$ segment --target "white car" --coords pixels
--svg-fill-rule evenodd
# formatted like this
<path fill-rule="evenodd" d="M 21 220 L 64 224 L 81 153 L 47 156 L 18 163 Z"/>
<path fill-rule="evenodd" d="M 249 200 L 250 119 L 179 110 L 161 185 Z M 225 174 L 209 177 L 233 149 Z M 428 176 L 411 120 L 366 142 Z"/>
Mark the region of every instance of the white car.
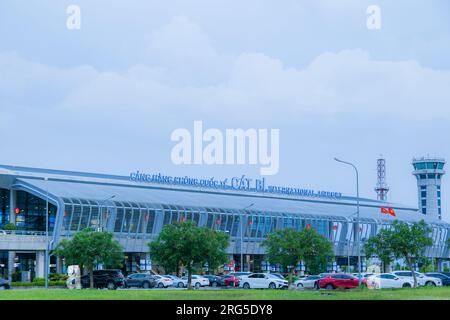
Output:
<path fill-rule="evenodd" d="M 295 281 L 294 283 L 294 287 L 300 289 L 311 289 L 316 288 L 315 284 L 321 277 L 318 275 L 310 275 Z"/>
<path fill-rule="evenodd" d="M 366 284 L 369 289 L 378 289 L 399 288 L 411 288 L 414 286 L 414 282 L 412 278 L 406 277 L 399 277 L 393 274 L 389 273 L 384 273 L 380 274 L 374 274 L 368 277 L 367 276 Z"/>
<path fill-rule="evenodd" d="M 418 272 L 415 272 L 416 277 L 418 286 L 442 286 L 442 280 L 438 278 L 430 277 Z M 390 274 L 392 274 L 400 278 L 407 278 L 413 280 L 413 276 L 411 271 L 403 270 L 399 271 L 395 271 Z"/>
<path fill-rule="evenodd" d="M 191 287 L 192 286 L 198 289 L 198 288 L 206 286 L 209 286 L 209 279 L 199 275 L 192 275 L 191 283 Z M 183 282 L 185 287 L 189 286 L 188 285 L 188 278 L 189 277 L 185 276 L 181 278 Z"/>
<path fill-rule="evenodd" d="M 173 280 L 167 277 L 162 276 L 158 275 L 154 275 L 153 277 L 155 278 L 156 283 L 155 287 L 160 288 L 168 288 L 168 287 L 173 285 Z"/>
<path fill-rule="evenodd" d="M 288 288 L 288 281 L 283 280 L 278 277 L 268 273 L 254 273 L 245 276 L 241 276 L 241 280 L 239 286 L 245 289 L 256 288 L 268 288 L 272 289 L 281 288 Z"/>

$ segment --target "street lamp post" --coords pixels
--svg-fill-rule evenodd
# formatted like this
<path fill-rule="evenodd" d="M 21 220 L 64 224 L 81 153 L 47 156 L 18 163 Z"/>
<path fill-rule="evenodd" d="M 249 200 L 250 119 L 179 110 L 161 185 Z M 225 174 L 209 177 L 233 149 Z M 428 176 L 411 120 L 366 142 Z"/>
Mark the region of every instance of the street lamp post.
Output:
<path fill-rule="evenodd" d="M 112 195 L 112 196 L 100 202 L 99 213 L 99 226 L 98 231 L 103 231 L 103 218 L 102 207 L 104 203 L 116 197 L 116 195 Z"/>
<path fill-rule="evenodd" d="M 348 273 L 350 269 L 350 239 L 346 239 L 347 245 L 347 263 Z M 353 220 L 349 218 L 357 214 L 356 212 L 352 214 L 346 217 L 347 223 L 349 227 L 350 223 L 350 221 Z"/>
<path fill-rule="evenodd" d="M 45 266 L 44 276 L 45 278 L 45 288 L 48 289 L 48 285 L 49 269 L 50 263 L 49 258 L 50 260 L 49 253 L 49 244 L 48 240 L 49 232 L 49 212 L 48 191 L 48 179 L 46 176 L 44 179 L 46 182 L 46 220 L 45 218 L 46 224 L 45 231 L 46 241 L 45 260 L 44 258 Z"/>
<path fill-rule="evenodd" d="M 240 222 L 241 226 L 241 230 L 240 249 L 240 261 L 241 273 L 244 269 L 243 264 L 243 217 L 245 213 L 245 210 L 253 206 L 255 204 L 253 203 L 249 205 L 242 209 L 244 213 L 244 214 L 241 215 L 242 218 Z"/>
<path fill-rule="evenodd" d="M 335 158 L 334 159 L 335 161 L 348 165 L 354 168 L 356 175 L 356 181 L 357 203 L 357 210 L 356 214 L 357 216 L 356 221 L 357 243 L 358 265 L 358 279 L 359 287 L 361 284 L 361 263 L 360 242 L 360 216 L 359 185 L 359 174 L 357 169 L 356 166 L 349 162 L 343 161 L 339 159 Z"/>

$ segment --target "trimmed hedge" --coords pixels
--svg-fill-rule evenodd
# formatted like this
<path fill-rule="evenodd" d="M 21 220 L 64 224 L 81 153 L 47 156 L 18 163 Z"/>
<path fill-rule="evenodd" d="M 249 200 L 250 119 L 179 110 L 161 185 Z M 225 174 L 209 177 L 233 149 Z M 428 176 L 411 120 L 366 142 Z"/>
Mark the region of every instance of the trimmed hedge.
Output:
<path fill-rule="evenodd" d="M 37 278 L 38 279 L 35 279 L 31 282 L 12 282 L 11 285 L 13 287 L 28 287 L 28 286 L 32 287 L 36 286 L 40 287 L 44 287 L 45 285 L 45 281 L 46 280 Z M 57 280 L 59 281 L 49 281 L 49 286 L 66 286 L 66 281 L 62 280 Z"/>

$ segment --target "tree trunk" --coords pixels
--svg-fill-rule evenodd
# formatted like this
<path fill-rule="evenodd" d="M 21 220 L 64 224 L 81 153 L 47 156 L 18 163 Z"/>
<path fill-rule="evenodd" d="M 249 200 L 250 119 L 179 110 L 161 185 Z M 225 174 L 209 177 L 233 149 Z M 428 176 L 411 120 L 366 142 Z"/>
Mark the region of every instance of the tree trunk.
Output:
<path fill-rule="evenodd" d="M 289 288 L 292 283 L 293 274 L 295 270 L 295 268 L 292 268 L 289 274 L 288 285 Z"/>
<path fill-rule="evenodd" d="M 415 272 L 413 269 L 412 262 L 410 258 L 411 257 L 406 257 L 406 259 L 408 266 L 409 269 L 412 273 L 414 281 L 414 286 L 416 289 L 417 285 L 417 280 Z"/>
<path fill-rule="evenodd" d="M 192 281 L 192 262 L 190 262 L 187 267 L 188 273 L 188 290 L 191 290 L 192 288 L 191 279 Z"/>
<path fill-rule="evenodd" d="M 91 266 L 89 269 L 88 267 L 88 271 L 90 276 L 90 288 L 93 289 L 94 287 L 94 280 L 93 269 Z"/>

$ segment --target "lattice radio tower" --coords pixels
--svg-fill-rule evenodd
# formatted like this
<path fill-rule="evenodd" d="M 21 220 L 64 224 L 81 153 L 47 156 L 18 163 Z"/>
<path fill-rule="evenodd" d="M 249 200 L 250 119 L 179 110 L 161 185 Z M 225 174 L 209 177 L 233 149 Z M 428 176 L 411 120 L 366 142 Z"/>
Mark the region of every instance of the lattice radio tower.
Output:
<path fill-rule="evenodd" d="M 389 188 L 387 184 L 386 183 L 386 160 L 382 157 L 384 156 L 380 155 L 380 158 L 377 159 L 377 184 L 375 190 L 376 191 L 378 200 L 386 201 L 387 199 L 387 194 L 389 190 Z"/>

